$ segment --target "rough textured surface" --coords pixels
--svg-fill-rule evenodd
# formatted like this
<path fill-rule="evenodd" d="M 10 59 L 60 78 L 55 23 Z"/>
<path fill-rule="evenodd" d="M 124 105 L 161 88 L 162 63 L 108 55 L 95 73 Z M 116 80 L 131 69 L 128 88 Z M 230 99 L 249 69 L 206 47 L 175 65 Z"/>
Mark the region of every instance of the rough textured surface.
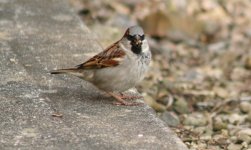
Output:
<path fill-rule="evenodd" d="M 153 111 L 145 105 L 134 107 L 124 107 L 111 105 L 112 100 L 104 96 L 93 86 L 77 78 L 66 76 L 55 76 L 48 74 L 49 70 L 65 67 L 70 67 L 82 62 L 94 52 L 100 51 L 101 47 L 97 44 L 90 32 L 80 21 L 76 15 L 72 12 L 66 0 L 50 0 L 46 1 L 38 0 L 0 0 L 0 70 L 1 74 L 0 79 L 0 149 L 14 149 L 18 148 L 25 149 L 133 149 L 159 149 L 182 150 L 186 149 L 183 143 L 160 120 L 156 118 Z M 62 118 L 51 116 L 56 112 L 63 114 Z"/>

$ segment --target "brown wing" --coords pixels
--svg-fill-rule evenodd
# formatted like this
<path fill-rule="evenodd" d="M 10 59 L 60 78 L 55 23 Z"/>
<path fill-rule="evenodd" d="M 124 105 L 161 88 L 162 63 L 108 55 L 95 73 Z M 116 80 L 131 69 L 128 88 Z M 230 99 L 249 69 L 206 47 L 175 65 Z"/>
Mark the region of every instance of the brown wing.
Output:
<path fill-rule="evenodd" d="M 119 65 L 119 64 L 121 60 L 120 58 L 122 58 L 126 55 L 124 51 L 119 48 L 118 42 L 116 42 L 116 43 L 107 48 L 107 49 L 96 55 L 82 64 L 78 65 L 78 69 L 96 69 L 108 67 L 113 67 Z"/>

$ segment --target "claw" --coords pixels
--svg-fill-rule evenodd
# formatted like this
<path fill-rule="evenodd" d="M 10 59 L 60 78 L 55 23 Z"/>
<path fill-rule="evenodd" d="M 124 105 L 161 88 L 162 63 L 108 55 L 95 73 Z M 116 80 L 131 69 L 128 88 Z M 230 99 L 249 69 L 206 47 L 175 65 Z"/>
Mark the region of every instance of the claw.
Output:
<path fill-rule="evenodd" d="M 143 104 L 143 103 L 132 102 L 128 102 L 124 100 L 122 100 L 124 99 L 120 97 L 122 96 L 119 96 L 111 92 L 106 92 L 117 100 L 117 102 L 113 103 L 114 105 L 121 106 L 121 105 L 128 106 L 135 106 Z"/>

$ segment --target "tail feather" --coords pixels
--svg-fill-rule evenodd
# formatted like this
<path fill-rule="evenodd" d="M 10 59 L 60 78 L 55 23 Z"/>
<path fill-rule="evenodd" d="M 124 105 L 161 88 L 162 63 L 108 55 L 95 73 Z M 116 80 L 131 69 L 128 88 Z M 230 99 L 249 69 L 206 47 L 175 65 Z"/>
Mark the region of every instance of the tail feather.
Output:
<path fill-rule="evenodd" d="M 53 74 L 69 74 L 70 73 L 75 72 L 78 70 L 75 68 L 71 68 L 67 69 L 62 69 L 54 70 L 49 73 Z"/>
<path fill-rule="evenodd" d="M 79 77 L 83 77 L 83 74 L 79 69 L 75 68 L 71 68 L 67 69 L 64 69 L 54 70 L 49 73 L 54 74 L 68 74 L 73 75 Z"/>
<path fill-rule="evenodd" d="M 93 73 L 92 71 L 86 71 L 82 69 L 74 68 L 70 68 L 68 69 L 64 69 L 54 70 L 49 73 L 54 74 L 66 74 L 76 76 L 80 78 L 88 81 L 92 81 Z"/>

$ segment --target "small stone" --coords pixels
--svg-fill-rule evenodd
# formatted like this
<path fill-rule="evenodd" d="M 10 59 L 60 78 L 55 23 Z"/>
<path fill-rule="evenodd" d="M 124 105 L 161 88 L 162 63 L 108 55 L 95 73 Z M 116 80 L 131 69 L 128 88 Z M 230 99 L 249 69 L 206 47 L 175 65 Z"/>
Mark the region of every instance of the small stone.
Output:
<path fill-rule="evenodd" d="M 200 135 L 201 135 L 206 132 L 206 130 L 205 132 L 206 128 L 202 126 L 203 127 L 197 127 L 193 129 L 194 132 L 199 134 Z"/>
<path fill-rule="evenodd" d="M 160 117 L 162 121 L 163 120 L 166 124 L 167 122 L 167 125 L 172 126 L 176 126 L 180 124 L 180 120 L 179 120 L 178 116 L 173 113 L 167 111 L 163 113 L 162 113 Z"/>
<path fill-rule="evenodd" d="M 242 149 L 242 145 L 238 144 L 231 143 L 227 148 L 229 150 L 241 150 Z"/>
<path fill-rule="evenodd" d="M 237 134 L 237 140 L 243 142 L 250 143 L 251 141 L 251 129 L 247 128 L 249 129 L 244 129 L 240 130 Z"/>
<path fill-rule="evenodd" d="M 229 92 L 225 89 L 220 87 L 214 87 L 213 90 L 217 96 L 218 96 L 222 98 L 227 98 L 229 96 Z"/>
<path fill-rule="evenodd" d="M 213 108 L 215 104 L 211 101 L 205 101 L 203 102 L 198 102 L 195 104 L 196 108 L 200 111 L 209 110 Z"/>
<path fill-rule="evenodd" d="M 168 95 L 168 91 L 166 89 L 162 88 L 158 91 L 158 98 L 166 97 Z"/>
<path fill-rule="evenodd" d="M 184 80 L 190 82 L 202 82 L 204 79 L 204 77 L 202 73 L 197 71 L 197 70 L 192 69 L 188 71 L 184 74 L 183 79 Z"/>
<path fill-rule="evenodd" d="M 220 134 L 215 136 L 214 135 L 213 140 L 218 142 L 216 143 L 223 146 L 224 145 L 228 145 L 230 143 L 228 139 L 226 139 L 228 138 L 223 135 Z"/>
<path fill-rule="evenodd" d="M 198 127 L 196 126 L 203 126 L 207 124 L 207 122 L 206 117 L 199 113 L 192 113 L 194 114 L 186 115 L 185 119 L 183 123 L 184 123 L 184 125 L 194 126 Z"/>
<path fill-rule="evenodd" d="M 251 110 L 248 114 L 246 120 L 247 118 L 247 121 L 251 122 Z"/>
<path fill-rule="evenodd" d="M 179 98 L 179 99 L 175 101 L 174 106 L 175 111 L 177 111 L 179 113 L 184 114 L 189 113 L 189 111 L 188 104 L 186 100 L 182 98 Z"/>
<path fill-rule="evenodd" d="M 156 100 L 157 102 L 162 104 L 166 106 L 169 104 L 170 99 L 167 95 L 166 97 L 159 99 Z"/>
<path fill-rule="evenodd" d="M 236 125 L 236 124 L 240 124 L 244 122 L 246 117 L 242 115 L 236 114 L 231 114 L 228 119 L 229 123 Z"/>
<path fill-rule="evenodd" d="M 222 148 L 220 146 L 216 145 L 211 145 L 207 144 L 207 148 L 205 149 L 210 150 L 222 150 Z M 204 149 L 203 148 L 203 150 L 204 150 Z"/>
<path fill-rule="evenodd" d="M 248 78 L 249 74 L 250 75 L 249 71 L 244 68 L 239 67 L 235 67 L 237 68 L 234 68 L 231 74 L 231 79 L 235 81 L 241 81 L 246 78 Z"/>
<path fill-rule="evenodd" d="M 237 128 L 236 129 L 236 125 L 230 124 L 228 124 L 229 137 L 230 136 L 236 136 L 236 134 L 241 130 Z M 236 138 L 236 140 L 237 140 L 237 139 Z"/>
<path fill-rule="evenodd" d="M 205 134 L 207 135 L 202 135 L 200 136 L 200 140 L 208 141 L 212 139 L 212 136 L 210 135 Z"/>
<path fill-rule="evenodd" d="M 236 136 L 232 136 L 231 135 L 230 140 L 232 143 L 236 143 L 237 139 L 237 137 Z"/>
<path fill-rule="evenodd" d="M 247 148 L 248 147 L 248 143 L 246 142 L 242 142 L 241 144 L 243 148 Z"/>
<path fill-rule="evenodd" d="M 245 113 L 247 113 L 251 111 L 251 104 L 248 102 L 241 102 L 240 105 L 240 110 Z"/>
<path fill-rule="evenodd" d="M 223 50 L 225 50 L 225 48 L 227 45 L 227 43 L 225 42 L 217 42 L 215 43 L 209 44 L 208 48 L 210 52 L 211 51 L 214 52 L 219 52 Z"/>
<path fill-rule="evenodd" d="M 213 129 L 217 131 L 219 130 L 226 129 L 227 128 L 227 124 L 223 122 L 221 118 L 220 117 L 216 117 L 215 119 L 214 117 L 213 124 Z"/>
<path fill-rule="evenodd" d="M 250 55 L 246 58 L 245 62 L 245 66 L 247 69 L 251 69 L 251 55 Z"/>
<path fill-rule="evenodd" d="M 246 29 L 244 34 L 250 38 L 251 38 L 251 29 L 249 28 Z"/>
<path fill-rule="evenodd" d="M 143 97 L 145 98 L 144 99 L 146 103 L 156 111 L 158 112 L 162 112 L 166 110 L 166 107 L 165 106 L 161 104 L 156 102 L 153 97 L 152 97 L 148 95 L 147 95 Z"/>
<path fill-rule="evenodd" d="M 201 149 L 206 149 L 207 148 L 207 144 L 205 143 L 198 143 L 198 148 Z"/>
<path fill-rule="evenodd" d="M 167 108 L 163 105 L 156 102 L 152 104 L 152 107 L 155 111 L 160 112 L 164 112 L 166 109 Z"/>

